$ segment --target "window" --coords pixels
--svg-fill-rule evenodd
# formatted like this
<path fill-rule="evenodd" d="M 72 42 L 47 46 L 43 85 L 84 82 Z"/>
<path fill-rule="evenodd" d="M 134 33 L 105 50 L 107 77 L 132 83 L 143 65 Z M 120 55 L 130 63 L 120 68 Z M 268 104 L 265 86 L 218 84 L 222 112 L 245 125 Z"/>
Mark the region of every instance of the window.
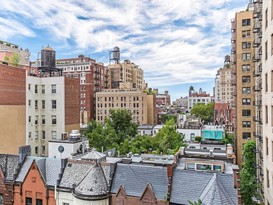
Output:
<path fill-rule="evenodd" d="M 35 93 L 38 93 L 38 85 L 35 85 Z"/>
<path fill-rule="evenodd" d="M 31 116 L 29 116 L 28 121 L 30 124 L 31 122 Z"/>
<path fill-rule="evenodd" d="M 42 125 L 45 125 L 45 115 L 42 115 Z"/>
<path fill-rule="evenodd" d="M 243 139 L 247 139 L 247 140 L 251 139 L 251 132 L 243 132 Z"/>
<path fill-rule="evenodd" d="M 242 60 L 245 61 L 250 60 L 251 57 L 250 53 L 243 53 L 242 56 Z"/>
<path fill-rule="evenodd" d="M 268 26 L 268 7 L 265 11 L 265 28 L 269 27 Z"/>
<path fill-rule="evenodd" d="M 52 109 L 56 109 L 56 100 L 52 100 Z"/>
<path fill-rule="evenodd" d="M 251 48 L 251 42 L 242 42 L 242 48 L 245 49 Z"/>
<path fill-rule="evenodd" d="M 250 64 L 243 64 L 242 66 L 242 70 L 243 72 L 248 71 L 250 71 Z"/>
<path fill-rule="evenodd" d="M 247 117 L 251 116 L 251 110 L 242 110 L 242 116 Z"/>
<path fill-rule="evenodd" d="M 268 145 L 268 138 L 266 136 L 266 154 L 267 156 L 269 152 Z"/>
<path fill-rule="evenodd" d="M 42 199 L 36 199 L 36 205 L 42 205 Z"/>
<path fill-rule="evenodd" d="M 31 91 L 31 84 L 28 84 L 28 90 Z"/>
<path fill-rule="evenodd" d="M 243 98 L 242 101 L 242 105 L 251 105 L 251 99 L 249 98 Z"/>
<path fill-rule="evenodd" d="M 268 124 L 268 106 L 265 106 L 265 123 Z"/>
<path fill-rule="evenodd" d="M 251 122 L 249 121 L 243 121 L 242 124 L 243 127 L 246 128 L 250 128 L 251 126 Z"/>
<path fill-rule="evenodd" d="M 56 117 L 56 115 L 52 115 L 52 124 L 57 124 Z"/>
<path fill-rule="evenodd" d="M 32 198 L 26 197 L 26 205 L 32 205 Z"/>
<path fill-rule="evenodd" d="M 45 100 L 42 100 L 42 109 L 45 109 Z"/>
<path fill-rule="evenodd" d="M 35 109 L 38 109 L 38 100 L 35 100 Z"/>
<path fill-rule="evenodd" d="M 190 170 L 195 170 L 195 163 L 187 163 L 187 169 Z"/>
<path fill-rule="evenodd" d="M 212 170 L 212 166 L 211 165 L 203 164 L 197 164 L 196 166 L 196 170 L 202 170 L 203 171 Z"/>
<path fill-rule="evenodd" d="M 45 94 L 45 85 L 40 86 L 42 87 L 42 94 Z"/>
<path fill-rule="evenodd" d="M 28 100 L 28 106 L 31 107 L 31 100 Z"/>
<path fill-rule="evenodd" d="M 54 85 L 51 85 L 51 93 L 56 93 L 56 84 L 52 84 Z"/>
<path fill-rule="evenodd" d="M 250 76 L 243 76 L 242 79 L 242 83 L 250 83 L 251 79 Z"/>
<path fill-rule="evenodd" d="M 42 146 L 42 154 L 45 154 L 45 146 Z"/>
<path fill-rule="evenodd" d="M 28 137 L 31 138 L 31 133 L 30 131 Z"/>
<path fill-rule="evenodd" d="M 0 194 L 0 205 L 4 205 L 4 198 L 3 194 Z"/>
<path fill-rule="evenodd" d="M 38 125 L 38 115 L 36 115 L 35 118 L 35 125 Z"/>
<path fill-rule="evenodd" d="M 42 134 L 42 138 L 44 141 L 45 137 L 45 131 L 43 129 Z"/>
<path fill-rule="evenodd" d="M 35 131 L 35 140 L 38 140 L 38 131 Z"/>
<path fill-rule="evenodd" d="M 190 136 L 191 141 L 194 141 L 195 139 L 195 134 L 193 133 L 191 133 Z"/>
<path fill-rule="evenodd" d="M 268 92 L 268 77 L 267 72 L 264 77 L 265 77 L 265 83 L 264 81 L 265 85 L 265 92 Z"/>
<path fill-rule="evenodd" d="M 242 22 L 242 26 L 249 26 L 251 21 L 249 20 L 251 19 L 243 19 Z"/>
<path fill-rule="evenodd" d="M 265 60 L 269 59 L 268 58 L 268 41 L 266 41 L 265 44 Z"/>
<path fill-rule="evenodd" d="M 242 31 L 242 37 L 245 38 L 252 36 L 251 35 L 251 31 L 249 30 L 246 30 Z"/>
<path fill-rule="evenodd" d="M 56 131 L 52 131 L 51 133 L 52 139 L 56 139 L 57 138 L 57 134 Z"/>
<path fill-rule="evenodd" d="M 271 187 L 270 186 L 269 179 L 269 172 L 266 168 L 266 180 L 267 188 Z"/>
<path fill-rule="evenodd" d="M 251 92 L 250 87 L 243 87 L 242 90 L 242 94 L 250 94 Z"/>

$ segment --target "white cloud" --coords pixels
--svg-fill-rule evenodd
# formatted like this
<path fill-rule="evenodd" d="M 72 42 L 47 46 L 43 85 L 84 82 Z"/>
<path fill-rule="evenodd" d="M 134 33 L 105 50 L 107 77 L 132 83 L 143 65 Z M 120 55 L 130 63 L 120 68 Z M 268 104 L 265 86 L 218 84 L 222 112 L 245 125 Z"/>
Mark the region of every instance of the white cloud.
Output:
<path fill-rule="evenodd" d="M 178 85 L 183 83 L 202 82 L 215 77 L 215 70 L 222 66 L 227 47 L 230 45 L 230 20 L 236 11 L 241 10 L 242 6 L 247 5 L 247 0 L 239 4 L 237 0 L 174 0 L 170 1 L 162 0 L 144 0 L 140 1 L 132 0 L 117 0 L 113 2 L 105 0 L 76 0 L 64 1 L 60 0 L 50 1 L 38 0 L 34 1 L 22 0 L 2 0 L 0 10 L 0 24 L 1 38 L 10 39 L 16 35 L 31 37 L 35 36 L 36 29 L 43 30 L 47 33 L 48 37 L 58 42 L 64 42 L 64 46 L 71 49 L 75 47 L 73 54 L 78 51 L 104 52 L 100 60 L 107 59 L 105 52 L 118 45 L 121 49 L 123 58 L 129 58 L 142 67 L 147 76 L 146 81 L 152 86 L 159 86 Z M 71 46 L 67 41 L 74 42 Z M 3 16 L 10 16 L 5 20 Z M 67 50 L 64 55 L 67 56 Z"/>

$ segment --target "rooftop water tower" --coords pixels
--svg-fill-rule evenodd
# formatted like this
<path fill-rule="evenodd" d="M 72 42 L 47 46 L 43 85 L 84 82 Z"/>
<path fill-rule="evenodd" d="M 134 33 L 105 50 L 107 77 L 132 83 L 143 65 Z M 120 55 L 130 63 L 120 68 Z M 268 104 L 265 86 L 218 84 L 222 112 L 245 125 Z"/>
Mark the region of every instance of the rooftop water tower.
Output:
<path fill-rule="evenodd" d="M 114 63 L 114 64 L 118 64 L 120 61 L 120 51 L 119 47 L 115 46 L 117 47 L 114 47 L 112 51 L 109 52 L 109 64 Z"/>

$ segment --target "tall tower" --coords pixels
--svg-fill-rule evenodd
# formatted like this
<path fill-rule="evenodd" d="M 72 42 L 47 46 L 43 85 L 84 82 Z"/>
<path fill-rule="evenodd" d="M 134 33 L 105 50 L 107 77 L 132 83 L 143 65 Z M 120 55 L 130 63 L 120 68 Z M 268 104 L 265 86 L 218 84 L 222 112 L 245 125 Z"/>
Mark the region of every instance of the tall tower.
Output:
<path fill-rule="evenodd" d="M 255 92 L 257 91 L 254 86 L 255 84 L 255 80 L 253 76 L 254 64 L 252 58 L 254 51 L 252 44 L 253 40 L 253 5 L 249 3 L 247 11 L 236 12 L 234 21 L 232 19 L 231 32 L 231 40 L 232 44 L 231 57 L 231 64 L 233 76 L 233 81 L 234 89 L 233 93 L 234 97 L 234 105 L 236 110 L 236 114 L 234 116 L 235 138 L 235 150 L 237 158 L 237 163 L 242 166 L 243 160 L 242 156 L 243 152 L 243 146 L 248 140 L 255 139 L 253 134 L 255 130 L 255 120 L 259 120 L 255 118 L 255 108 L 253 102 L 255 99 Z"/>

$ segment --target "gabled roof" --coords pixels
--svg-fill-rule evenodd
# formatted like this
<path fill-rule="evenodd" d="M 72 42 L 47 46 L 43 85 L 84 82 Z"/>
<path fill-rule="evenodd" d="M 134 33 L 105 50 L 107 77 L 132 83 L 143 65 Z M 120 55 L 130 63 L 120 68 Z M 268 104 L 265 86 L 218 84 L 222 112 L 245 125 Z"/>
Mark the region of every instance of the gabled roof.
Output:
<path fill-rule="evenodd" d="M 231 174 L 214 173 L 208 172 L 202 172 L 183 170 L 175 169 L 172 182 L 172 189 L 170 202 L 178 204 L 189 204 L 189 201 L 198 201 L 200 198 L 204 205 L 234 205 L 238 204 L 238 200 L 237 191 L 233 185 L 233 175 Z"/>
<path fill-rule="evenodd" d="M 57 185 L 57 182 L 61 173 L 61 159 L 50 158 L 38 157 L 28 156 L 25 161 L 21 168 L 17 177 L 16 182 L 23 182 L 34 160 L 37 165 L 40 173 L 46 185 L 51 186 L 53 186 Z"/>
<path fill-rule="evenodd" d="M 159 200 L 166 200 L 168 192 L 168 182 L 167 171 L 166 167 L 158 167 L 146 165 L 121 164 L 120 164 L 118 162 L 116 169 L 111 190 L 111 193 L 117 193 L 121 185 L 123 186 L 126 191 L 126 195 L 138 197 L 142 196 L 143 192 L 146 188 L 147 184 L 151 184 L 156 198 Z"/>
<path fill-rule="evenodd" d="M 0 155 L 0 169 L 3 171 L 5 180 L 11 180 L 11 181 L 15 179 L 15 175 L 17 172 L 19 161 L 19 157 L 17 155 L 1 154 Z"/>

